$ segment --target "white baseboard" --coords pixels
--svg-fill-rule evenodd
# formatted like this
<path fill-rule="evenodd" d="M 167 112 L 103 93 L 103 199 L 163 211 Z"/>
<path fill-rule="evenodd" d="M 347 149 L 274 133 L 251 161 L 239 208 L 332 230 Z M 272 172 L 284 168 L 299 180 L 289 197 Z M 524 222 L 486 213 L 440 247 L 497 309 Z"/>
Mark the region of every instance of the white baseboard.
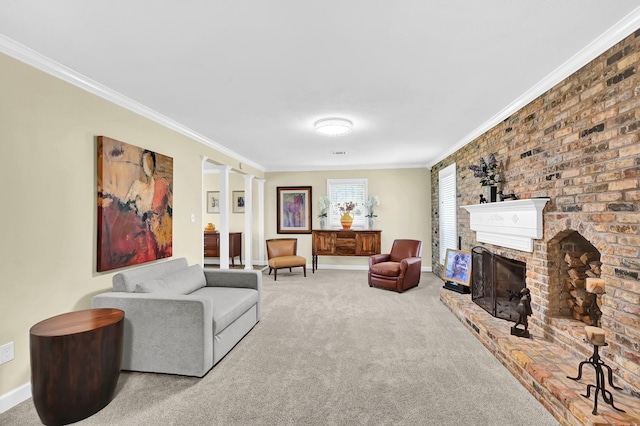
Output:
<path fill-rule="evenodd" d="M 349 265 L 327 264 L 319 264 L 318 269 L 350 270 L 361 270 L 368 271 L 368 265 Z M 265 266 L 261 269 L 264 271 L 268 266 L 266 261 L 259 261 L 257 260 L 252 262 L 252 266 Z M 219 260 L 214 260 L 209 258 L 210 259 L 205 259 L 204 265 L 219 265 Z M 433 271 L 431 266 L 424 266 L 421 268 L 421 272 L 431 272 Z M 307 263 L 307 269 L 311 269 L 312 265 Z"/>
<path fill-rule="evenodd" d="M 345 270 L 357 270 L 368 271 L 370 266 L 366 265 L 348 265 L 326 264 L 319 264 L 317 269 L 322 269 Z M 432 272 L 432 268 L 429 266 L 427 267 L 422 267 L 420 272 Z M 308 270 L 312 265 L 307 265 Z"/>
<path fill-rule="evenodd" d="M 22 402 L 32 397 L 31 383 L 27 383 L 3 395 L 0 395 L 0 414 L 12 408 Z"/>

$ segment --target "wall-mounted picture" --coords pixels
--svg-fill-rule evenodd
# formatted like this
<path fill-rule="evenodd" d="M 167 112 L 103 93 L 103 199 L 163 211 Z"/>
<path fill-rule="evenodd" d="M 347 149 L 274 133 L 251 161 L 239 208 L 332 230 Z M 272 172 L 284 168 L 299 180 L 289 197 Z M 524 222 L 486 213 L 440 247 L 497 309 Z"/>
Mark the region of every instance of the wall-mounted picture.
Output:
<path fill-rule="evenodd" d="M 311 233 L 311 220 L 312 216 L 311 209 L 311 186 L 299 186 L 297 187 L 277 187 L 277 233 L 281 234 L 306 233 Z"/>
<path fill-rule="evenodd" d="M 244 213 L 245 211 L 245 192 L 243 191 L 232 191 L 232 209 L 233 213 Z"/>
<path fill-rule="evenodd" d="M 156 260 L 172 256 L 172 210 L 173 158 L 161 154 L 100 135 L 97 139 L 97 271 L 100 272 Z"/>
<path fill-rule="evenodd" d="M 220 213 L 220 191 L 207 191 L 206 195 L 207 213 Z"/>
<path fill-rule="evenodd" d="M 445 260 L 445 267 L 443 271 L 443 278 L 445 281 L 449 281 L 468 286 L 470 286 L 472 264 L 471 257 L 471 253 L 467 251 L 447 249 Z"/>

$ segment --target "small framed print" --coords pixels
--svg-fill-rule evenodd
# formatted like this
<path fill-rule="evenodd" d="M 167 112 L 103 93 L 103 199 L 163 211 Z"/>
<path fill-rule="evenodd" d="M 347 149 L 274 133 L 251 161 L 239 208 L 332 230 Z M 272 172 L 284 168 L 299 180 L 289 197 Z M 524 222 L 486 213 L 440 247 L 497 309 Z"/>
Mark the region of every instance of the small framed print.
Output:
<path fill-rule="evenodd" d="M 244 213 L 245 211 L 245 192 L 243 191 L 232 191 L 232 212 L 235 213 Z"/>
<path fill-rule="evenodd" d="M 220 191 L 207 191 L 206 197 L 207 207 L 207 213 L 220 213 Z"/>
<path fill-rule="evenodd" d="M 447 249 L 445 260 L 445 267 L 443 271 L 443 280 L 453 282 L 467 286 L 470 286 L 472 264 L 471 257 L 471 253 L 467 251 Z"/>
<path fill-rule="evenodd" d="M 311 233 L 311 186 L 299 186 L 297 187 L 277 187 L 277 233 L 282 234 L 298 234 Z"/>

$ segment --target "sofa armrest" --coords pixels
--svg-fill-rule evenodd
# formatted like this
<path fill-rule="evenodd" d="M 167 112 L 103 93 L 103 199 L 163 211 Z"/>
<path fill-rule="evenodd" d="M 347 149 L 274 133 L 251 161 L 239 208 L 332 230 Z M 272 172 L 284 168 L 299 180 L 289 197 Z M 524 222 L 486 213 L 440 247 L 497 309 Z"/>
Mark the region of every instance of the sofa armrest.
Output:
<path fill-rule="evenodd" d="M 262 274 L 258 271 L 253 270 L 215 269 L 205 269 L 204 272 L 207 286 L 218 287 L 250 288 L 261 291 L 262 279 Z"/>
<path fill-rule="evenodd" d="M 376 254 L 378 255 L 373 255 L 369 257 L 369 266 L 371 266 L 378 263 L 385 262 L 390 260 L 390 254 Z"/>
<path fill-rule="evenodd" d="M 204 269 L 206 284 L 209 287 L 224 287 L 247 288 L 258 290 L 257 318 L 258 322 L 261 318 L 262 282 L 262 275 L 261 271 L 249 270 L 237 270 L 231 269 L 227 270 L 223 269 Z"/>
<path fill-rule="evenodd" d="M 97 308 L 107 307 L 120 309 L 125 312 L 124 325 L 124 341 L 122 369 L 138 371 L 177 374 L 202 377 L 213 367 L 213 322 L 211 300 L 207 297 L 192 295 L 167 295 L 148 293 L 109 292 L 93 296 L 92 307 Z"/>

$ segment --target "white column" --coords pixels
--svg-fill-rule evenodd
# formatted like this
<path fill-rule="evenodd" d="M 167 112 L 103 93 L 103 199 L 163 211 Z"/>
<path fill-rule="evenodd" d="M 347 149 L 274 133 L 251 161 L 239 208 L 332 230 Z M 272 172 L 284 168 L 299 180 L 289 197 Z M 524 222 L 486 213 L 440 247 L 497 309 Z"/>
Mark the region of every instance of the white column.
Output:
<path fill-rule="evenodd" d="M 204 268 L 205 265 L 204 258 L 204 234 L 203 230 L 205 226 L 204 221 L 205 223 L 206 200 L 201 203 L 201 226 L 202 242 L 201 247 L 202 245 L 201 258 L 201 264 Z M 201 180 L 201 188 L 200 193 L 203 200 L 205 199 L 205 197 L 204 172 L 205 163 L 207 162 L 208 157 L 205 156 L 201 156 L 202 165 Z"/>
<path fill-rule="evenodd" d="M 258 199 L 257 203 L 258 217 L 258 248 L 259 246 L 258 255 L 258 260 L 262 266 L 266 264 L 265 257 L 266 259 L 265 240 L 265 222 L 264 218 L 265 210 L 265 198 L 264 193 L 265 179 L 255 179 L 258 185 Z"/>
<path fill-rule="evenodd" d="M 229 199 L 230 197 L 230 178 L 229 178 L 231 167 L 229 166 L 220 166 L 220 227 L 219 231 L 220 237 L 220 269 L 229 269 L 229 229 L 230 207 Z"/>
<path fill-rule="evenodd" d="M 252 228 L 253 218 L 253 206 L 252 183 L 254 176 L 249 174 L 243 175 L 244 180 L 245 202 L 244 234 L 245 262 L 245 269 L 253 269 L 252 262 L 252 248 L 253 232 Z"/>

